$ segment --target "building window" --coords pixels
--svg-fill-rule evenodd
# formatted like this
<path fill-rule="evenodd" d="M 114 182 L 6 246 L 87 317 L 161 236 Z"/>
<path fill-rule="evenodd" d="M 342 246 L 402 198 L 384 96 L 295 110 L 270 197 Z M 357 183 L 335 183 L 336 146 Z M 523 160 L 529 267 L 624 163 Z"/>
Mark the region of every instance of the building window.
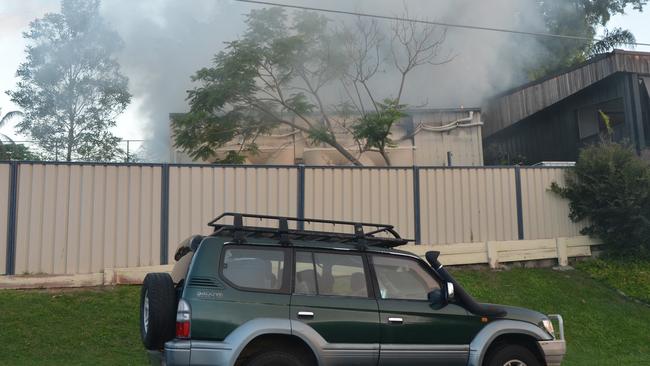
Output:
<path fill-rule="evenodd" d="M 582 108 L 577 111 L 579 134 L 580 140 L 587 142 L 596 142 L 602 134 L 607 133 L 607 128 L 603 114 L 609 117 L 611 127 L 613 131 L 613 136 L 615 141 L 619 141 L 625 137 L 625 123 L 624 102 L 620 98 Z"/>

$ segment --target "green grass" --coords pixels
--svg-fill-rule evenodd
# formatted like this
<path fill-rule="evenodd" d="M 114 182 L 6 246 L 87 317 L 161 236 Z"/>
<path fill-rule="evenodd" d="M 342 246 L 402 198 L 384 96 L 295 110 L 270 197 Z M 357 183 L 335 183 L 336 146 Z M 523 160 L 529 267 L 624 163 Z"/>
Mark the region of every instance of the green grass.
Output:
<path fill-rule="evenodd" d="M 4 290 L 0 292 L 0 365 L 147 365 L 147 358 L 139 336 L 138 320 L 139 316 L 139 287 L 133 286 L 92 290 L 40 291 L 18 291 Z"/>
<path fill-rule="evenodd" d="M 627 296 L 631 297 L 644 302 L 650 305 L 650 261 L 639 261 L 633 262 L 629 261 L 607 260 L 595 260 L 582 262 L 577 264 L 578 268 L 588 273 L 593 278 L 605 283 L 611 287 L 621 291 Z"/>
<path fill-rule="evenodd" d="M 545 269 L 515 269 L 505 272 L 473 271 L 454 271 L 454 275 L 475 297 L 482 301 L 520 306 L 537 310 L 546 313 L 559 313 L 564 317 L 568 352 L 564 366 L 623 365 L 650 365 L 650 307 L 626 300 L 609 287 L 590 278 L 588 274 L 578 271 L 559 272 Z"/>
<path fill-rule="evenodd" d="M 139 339 L 138 318 L 139 287 L 124 286 L 97 290 L 53 291 L 0 291 L 0 365 L 147 365 L 146 354 Z M 627 300 L 619 295 L 608 285 L 592 279 L 589 274 L 579 271 L 558 272 L 544 269 L 515 269 L 502 272 L 462 270 L 453 270 L 454 274 L 475 297 L 482 301 L 527 307 L 546 313 L 559 313 L 564 316 L 568 346 L 567 366 L 586 365 L 650 365 L 650 307 Z"/>

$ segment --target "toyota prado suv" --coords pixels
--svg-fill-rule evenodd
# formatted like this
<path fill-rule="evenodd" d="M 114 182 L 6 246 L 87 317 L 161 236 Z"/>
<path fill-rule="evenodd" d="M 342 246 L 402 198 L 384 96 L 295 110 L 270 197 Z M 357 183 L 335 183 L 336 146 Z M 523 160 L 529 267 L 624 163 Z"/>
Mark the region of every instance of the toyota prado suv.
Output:
<path fill-rule="evenodd" d="M 152 359 L 165 365 L 258 366 L 383 366 L 454 365 L 519 366 L 560 365 L 565 353 L 562 318 L 558 315 L 547 315 L 521 308 L 477 303 L 445 269 L 438 260 L 438 252 L 427 252 L 426 261 L 411 253 L 394 249 L 408 242 L 389 225 L 226 213 L 208 223 L 215 229 L 211 235 L 190 237 L 180 244 L 175 255 L 176 264 L 172 273 L 149 273 L 142 286 L 140 324 L 142 340 Z M 342 232 L 323 231 L 326 226 Z"/>

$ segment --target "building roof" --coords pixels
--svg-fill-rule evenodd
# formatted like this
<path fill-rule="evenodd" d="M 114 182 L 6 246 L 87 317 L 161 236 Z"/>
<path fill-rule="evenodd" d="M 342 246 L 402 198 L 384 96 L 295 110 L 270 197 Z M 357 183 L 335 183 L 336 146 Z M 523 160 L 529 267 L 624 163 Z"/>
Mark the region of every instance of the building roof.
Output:
<path fill-rule="evenodd" d="M 602 80 L 616 73 L 623 72 L 650 75 L 650 53 L 615 50 L 613 52 L 599 55 L 579 65 L 561 73 L 549 76 L 521 86 L 501 94 L 489 101 L 483 111 L 486 122 L 483 130 L 485 138 L 524 119 Z"/>

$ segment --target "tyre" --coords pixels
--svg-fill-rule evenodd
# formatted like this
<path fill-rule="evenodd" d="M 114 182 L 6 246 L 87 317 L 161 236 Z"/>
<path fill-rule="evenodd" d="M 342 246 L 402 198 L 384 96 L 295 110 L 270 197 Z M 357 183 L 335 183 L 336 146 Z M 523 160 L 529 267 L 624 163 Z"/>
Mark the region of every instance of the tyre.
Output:
<path fill-rule="evenodd" d="M 245 366 L 313 366 L 308 363 L 296 354 L 280 351 L 271 351 L 267 352 L 260 353 L 252 357 L 249 362 L 246 363 Z"/>
<path fill-rule="evenodd" d="M 140 322 L 141 338 L 145 347 L 150 350 L 158 350 L 163 348 L 165 342 L 173 339 L 175 335 L 176 307 L 177 306 L 175 289 L 171 276 L 166 273 L 151 273 L 146 275 L 141 289 L 140 314 Z"/>
<path fill-rule="evenodd" d="M 534 354 L 528 348 L 518 345 L 506 345 L 495 350 L 488 355 L 487 362 L 483 365 L 490 366 L 541 366 L 540 362 Z"/>

